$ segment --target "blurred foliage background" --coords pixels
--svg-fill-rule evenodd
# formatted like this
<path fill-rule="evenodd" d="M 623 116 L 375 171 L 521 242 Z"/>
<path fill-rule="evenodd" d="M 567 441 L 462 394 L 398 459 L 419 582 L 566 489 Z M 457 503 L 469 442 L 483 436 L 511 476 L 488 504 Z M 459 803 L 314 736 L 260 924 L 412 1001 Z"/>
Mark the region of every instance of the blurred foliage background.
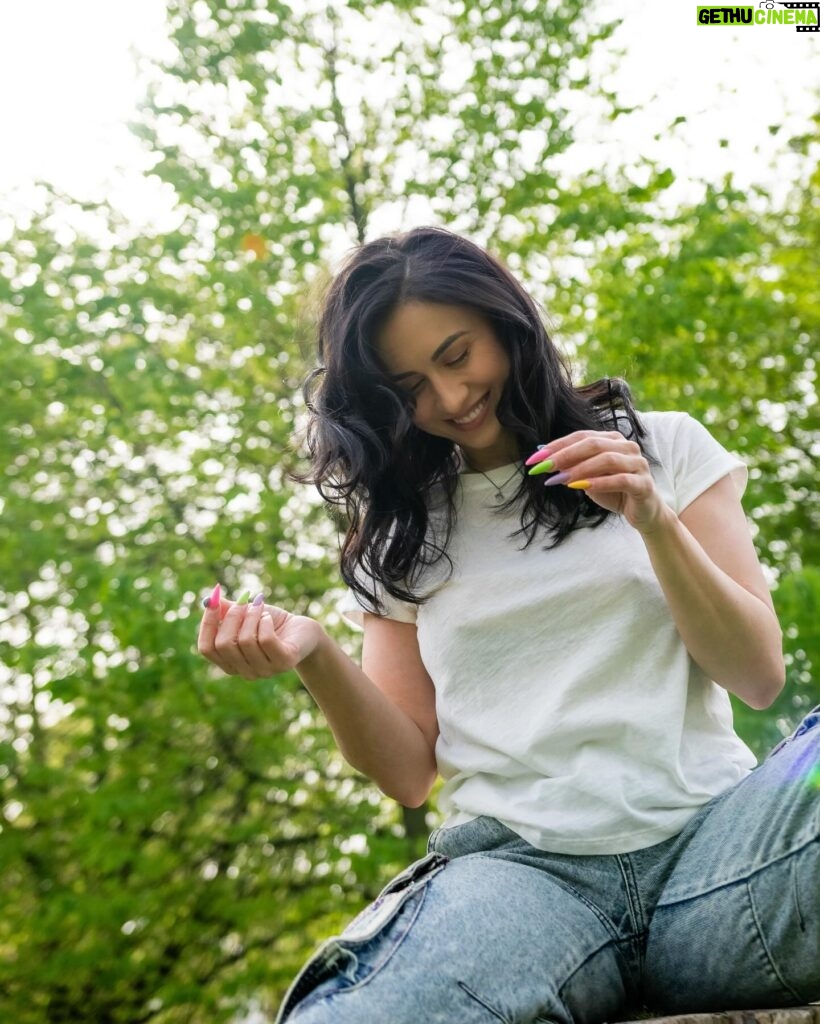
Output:
<path fill-rule="evenodd" d="M 345 766 L 296 674 L 256 683 L 225 678 L 195 652 L 200 600 L 218 579 L 233 596 L 247 586 L 293 611 L 318 617 L 354 658 L 361 638 L 333 610 L 340 593 L 335 526 L 313 493 L 290 484 L 285 472 L 300 463 L 301 380 L 314 361 L 312 319 L 335 252 L 404 224 L 411 203 L 502 255 L 542 302 L 580 380 L 610 374 L 628 378 L 640 409 L 685 409 L 752 468 L 745 504 L 785 632 L 789 682 L 782 697 L 764 713 L 736 704 L 738 729 L 762 755 L 820 698 L 816 675 L 820 578 L 812 456 L 817 444 L 815 373 L 820 240 L 818 126 L 782 143 L 803 169 L 786 201 L 775 202 L 765 189 L 705 182 L 694 203 L 669 200 L 679 169 L 642 159 L 567 176 L 560 160 L 574 145 L 573 104 L 588 97 L 610 122 L 630 115 L 590 72 L 593 57 L 615 29 L 588 0 L 460 2 L 350 0 L 336 5 L 247 0 L 168 0 L 168 25 L 176 56 L 153 68 L 136 131 L 175 201 L 176 227 L 162 233 L 138 232 L 110 205 L 76 201 L 46 185 L 44 209 L 20 219 L 0 256 L 0 565 L 3 704 L 0 710 L 0 1015 L 19 1024 L 265 1020 L 315 942 L 338 929 L 423 847 L 437 812 L 406 813 Z"/>

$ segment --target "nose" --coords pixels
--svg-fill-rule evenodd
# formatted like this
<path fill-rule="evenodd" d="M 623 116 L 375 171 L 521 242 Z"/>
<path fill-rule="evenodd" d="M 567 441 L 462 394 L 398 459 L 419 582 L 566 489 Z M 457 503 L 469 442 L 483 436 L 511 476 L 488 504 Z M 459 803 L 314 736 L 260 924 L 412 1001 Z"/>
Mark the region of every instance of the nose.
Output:
<path fill-rule="evenodd" d="M 441 380 L 433 383 L 433 387 L 436 395 L 437 406 L 443 418 L 453 418 L 463 413 L 469 398 L 469 389 L 466 384 L 450 380 L 446 381 Z"/>

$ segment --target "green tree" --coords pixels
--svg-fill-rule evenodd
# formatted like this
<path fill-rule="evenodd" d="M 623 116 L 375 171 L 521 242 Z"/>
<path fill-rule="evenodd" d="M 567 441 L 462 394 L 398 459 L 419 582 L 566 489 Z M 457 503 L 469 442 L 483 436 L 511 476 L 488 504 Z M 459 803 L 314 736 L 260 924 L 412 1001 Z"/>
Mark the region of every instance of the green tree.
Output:
<path fill-rule="evenodd" d="M 0 837 L 0 1005 L 6 1018 L 28 1024 L 52 1021 L 216 1021 L 229 1019 L 257 992 L 273 1006 L 309 947 L 362 905 L 410 854 L 397 808 L 343 766 L 309 698 L 293 675 L 257 683 L 225 679 L 194 652 L 199 599 L 218 578 L 235 594 L 246 585 L 264 590 L 269 600 L 339 627 L 331 607 L 338 588 L 334 526 L 316 501 L 288 481 L 302 409 L 298 386 L 311 359 L 310 304 L 327 256 L 391 219 L 397 224 L 414 196 L 465 229 L 508 240 L 529 231 L 534 246 L 548 237 L 544 203 L 560 199 L 550 161 L 571 144 L 571 119 L 562 97 L 589 88 L 585 62 L 611 26 L 596 26 L 580 0 L 543 7 L 511 2 L 478 8 L 358 3 L 328 8 L 200 1 L 168 5 L 176 57 L 157 73 L 139 130 L 176 202 L 173 228 L 139 237 L 110 208 L 79 205 L 47 188 L 43 211 L 18 229 L 0 257 L 2 523 L 4 706 L 0 768 L 4 815 Z M 357 641 L 338 630 L 353 654 Z"/>
<path fill-rule="evenodd" d="M 237 316 L 218 343 L 203 326 L 219 309 L 202 295 L 196 273 L 170 259 L 159 239 L 132 239 L 123 252 L 77 236 L 68 252 L 47 218 L 19 235 L 0 275 L 5 396 L 1 412 L 5 485 L 0 546 L 3 574 L 6 706 L 0 771 L 4 812 L 0 865 L 5 912 L 0 929 L 0 1000 L 9 1019 L 32 1021 L 189 1019 L 192 1005 L 202 1020 L 224 1019 L 254 987 L 283 986 L 309 943 L 377 891 L 385 861 L 395 869 L 407 857 L 388 804 L 342 766 L 296 677 L 240 684 L 209 670 L 194 648 L 200 598 L 215 581 L 264 588 L 270 600 L 315 615 L 333 569 L 318 529 L 302 522 L 303 506 L 283 485 L 292 412 L 277 409 L 272 383 L 285 371 L 287 347 L 259 341 L 279 335 L 275 315 Z M 245 293 L 238 271 L 231 286 Z M 127 227 L 108 222 L 121 238 Z"/>
<path fill-rule="evenodd" d="M 656 207 L 651 221 L 629 207 L 630 191 L 625 182 L 615 190 L 627 199 L 616 234 L 605 240 L 589 267 L 587 301 L 567 310 L 564 326 L 570 335 L 586 335 L 581 354 L 588 376 L 622 375 L 631 380 L 640 406 L 656 409 L 684 409 L 706 424 L 723 444 L 739 453 L 751 466 L 744 504 L 753 524 L 758 553 L 776 585 L 774 598 L 784 630 L 788 680 L 784 693 L 763 716 L 735 700 L 737 728 L 761 756 L 820 699 L 820 684 L 812 673 L 820 655 L 818 640 L 818 498 L 813 482 L 813 450 L 817 436 L 816 353 L 819 323 L 816 287 L 820 233 L 816 196 L 820 170 L 814 166 L 792 192 L 783 210 L 774 209 L 762 189 L 746 194 L 727 179 L 720 186 L 708 184 L 699 203 L 663 213 Z M 660 183 L 671 184 L 671 171 Z"/>
<path fill-rule="evenodd" d="M 3 685 L 0 862 L 0 1010 L 22 1024 L 62 1021 L 227 1021 L 256 993 L 272 1007 L 310 946 L 345 920 L 414 852 L 400 811 L 344 766 L 296 675 L 255 683 L 223 678 L 194 652 L 200 598 L 218 578 L 234 595 L 246 586 L 264 590 L 269 601 L 322 619 L 356 657 L 358 645 L 332 611 L 339 588 L 335 526 L 310 492 L 289 483 L 303 411 L 298 386 L 312 358 L 311 319 L 315 294 L 339 249 L 425 213 L 494 246 L 550 300 L 566 340 L 577 343 L 588 373 L 626 371 L 645 406 L 677 405 L 703 417 L 730 446 L 757 458 L 772 444 L 770 398 L 783 395 L 788 415 L 770 487 L 755 475 L 748 500 L 764 556 L 781 579 L 777 600 L 791 631 L 794 694 L 809 693 L 810 612 L 819 590 L 807 556 L 812 535 L 802 488 L 811 370 L 806 353 L 816 330 L 816 210 L 793 199 L 792 220 L 754 219 L 748 196 L 712 189 L 699 207 L 663 215 L 656 203 L 673 180 L 670 169 L 646 165 L 642 183 L 598 170 L 565 182 L 559 164 L 573 142 L 573 98 L 597 95 L 605 115 L 619 117 L 618 105 L 590 79 L 590 56 L 612 31 L 583 0 L 538 4 L 507 0 L 477 5 L 356 2 L 328 7 L 236 0 L 169 3 L 169 31 L 177 54 L 155 72 L 138 131 L 176 203 L 172 228 L 138 237 L 114 212 L 49 192 L 44 208 L 0 251 L 0 426 Z M 719 332 L 742 327 L 746 363 L 728 388 Z M 666 359 L 645 350 L 650 337 L 665 338 Z M 591 265 L 588 277 L 573 275 L 579 255 Z M 668 288 L 660 306 L 644 286 Z"/>

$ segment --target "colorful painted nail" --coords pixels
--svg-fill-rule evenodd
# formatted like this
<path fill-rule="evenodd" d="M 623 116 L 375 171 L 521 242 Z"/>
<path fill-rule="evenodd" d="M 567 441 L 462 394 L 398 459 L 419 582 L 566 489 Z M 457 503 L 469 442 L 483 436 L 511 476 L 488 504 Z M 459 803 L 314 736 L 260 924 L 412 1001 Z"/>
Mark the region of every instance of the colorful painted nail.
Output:
<path fill-rule="evenodd" d="M 548 458 L 531 467 L 528 472 L 528 476 L 535 476 L 550 472 L 555 472 L 554 461 Z"/>
<path fill-rule="evenodd" d="M 250 590 L 246 589 L 239 597 L 236 602 L 238 604 L 243 604 L 247 603 L 250 597 Z"/>
<path fill-rule="evenodd" d="M 590 485 L 590 480 L 578 480 L 568 483 L 567 486 L 568 488 L 586 490 Z"/>
<path fill-rule="evenodd" d="M 550 478 L 544 482 L 544 486 L 550 486 L 565 483 L 569 478 L 569 472 L 560 472 Z"/>
<path fill-rule="evenodd" d="M 220 584 L 217 583 L 211 595 L 203 600 L 203 604 L 206 608 L 219 606 L 221 597 L 221 589 Z"/>
<path fill-rule="evenodd" d="M 546 446 L 540 446 L 539 450 L 531 455 L 525 462 L 525 465 L 531 466 L 543 462 L 543 460 L 548 458 L 550 453 Z"/>
<path fill-rule="evenodd" d="M 258 607 L 262 605 L 264 601 L 264 593 L 258 593 L 254 598 L 252 604 L 253 607 Z"/>

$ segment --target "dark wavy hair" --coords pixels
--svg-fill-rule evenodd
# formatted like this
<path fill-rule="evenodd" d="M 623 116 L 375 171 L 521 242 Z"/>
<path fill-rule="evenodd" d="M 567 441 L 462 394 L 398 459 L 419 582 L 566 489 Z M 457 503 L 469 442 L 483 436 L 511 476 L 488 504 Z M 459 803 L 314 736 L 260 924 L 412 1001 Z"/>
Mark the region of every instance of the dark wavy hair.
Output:
<path fill-rule="evenodd" d="M 426 598 L 410 588 L 420 572 L 445 557 L 454 570 L 446 549 L 455 522 L 460 456 L 454 441 L 425 433 L 413 424 L 414 399 L 390 379 L 375 347 L 380 328 L 399 305 L 411 301 L 466 306 L 486 317 L 510 359 L 510 372 L 497 407 L 497 420 L 515 435 L 522 460 L 540 444 L 580 429 L 617 430 L 641 444 L 645 433 L 624 380 L 607 378 L 575 388 L 568 366 L 549 337 L 536 303 L 501 262 L 472 242 L 440 227 L 424 227 L 366 243 L 354 250 L 332 282 L 324 300 L 318 327 L 318 366 L 304 379 L 303 394 L 309 415 L 305 437 L 312 471 L 290 474 L 294 480 L 314 484 L 327 504 L 343 509 L 342 526 L 347 530 L 340 548 L 340 571 L 345 582 L 381 615 L 385 611 L 374 587 L 367 588 L 363 575 L 400 600 L 422 605 Z M 521 527 L 509 539 L 525 534 L 527 548 L 541 527 L 552 540 L 546 547 L 558 545 L 574 528 L 599 526 L 610 514 L 579 490 L 543 487 L 543 479 L 524 475 L 515 494 L 497 509 L 502 512 L 519 503 Z M 446 509 L 444 542 L 439 544 L 428 528 L 433 490 Z"/>

